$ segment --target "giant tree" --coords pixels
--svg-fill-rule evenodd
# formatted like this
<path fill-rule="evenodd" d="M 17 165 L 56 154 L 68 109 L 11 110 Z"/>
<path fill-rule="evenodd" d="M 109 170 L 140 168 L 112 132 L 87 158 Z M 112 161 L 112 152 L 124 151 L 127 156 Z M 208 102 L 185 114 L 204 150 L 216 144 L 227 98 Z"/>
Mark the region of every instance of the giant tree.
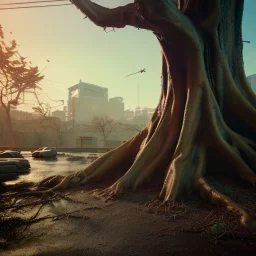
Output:
<path fill-rule="evenodd" d="M 147 182 L 149 185 L 161 177 L 162 185 L 159 195 L 163 202 L 175 200 L 183 193 L 188 190 L 198 191 L 203 197 L 216 204 L 221 204 L 238 212 L 241 216 L 241 221 L 244 226 L 250 229 L 255 228 L 255 223 L 242 207 L 229 198 L 212 187 L 207 181 L 205 177 L 210 166 L 220 159 L 219 164 L 229 163 L 231 175 L 237 175 L 251 186 L 256 184 L 256 139 L 255 135 L 256 127 L 256 97 L 248 85 L 245 76 L 242 54 L 243 46 L 241 29 L 244 0 L 137 0 L 133 3 L 113 9 L 109 9 L 87 0 L 71 0 L 96 26 L 122 28 L 128 25 L 136 28 L 150 30 L 158 39 L 162 53 L 162 87 L 159 102 L 155 112 L 148 126 L 137 135 L 119 147 L 107 153 L 80 172 L 64 177 L 57 177 L 51 178 L 50 183 L 54 185 L 53 189 L 63 189 L 94 182 L 100 182 L 106 177 L 113 177 L 113 183 L 105 192 L 110 195 L 122 193 L 129 189 L 134 190 Z M 127 163 L 127 167 L 117 180 L 115 174 Z"/>
<path fill-rule="evenodd" d="M 9 45 L 6 44 L 4 34 L 0 24 L 0 105 L 4 108 L 6 115 L 7 132 L 7 136 L 9 141 L 9 146 L 15 146 L 15 138 L 12 124 L 11 115 L 11 110 L 12 108 L 21 104 L 21 97 L 24 93 L 29 92 L 34 92 L 35 88 L 39 88 L 38 83 L 44 78 L 41 76 L 37 66 L 33 66 L 23 57 L 18 53 L 17 48 L 17 43 L 13 39 Z"/>

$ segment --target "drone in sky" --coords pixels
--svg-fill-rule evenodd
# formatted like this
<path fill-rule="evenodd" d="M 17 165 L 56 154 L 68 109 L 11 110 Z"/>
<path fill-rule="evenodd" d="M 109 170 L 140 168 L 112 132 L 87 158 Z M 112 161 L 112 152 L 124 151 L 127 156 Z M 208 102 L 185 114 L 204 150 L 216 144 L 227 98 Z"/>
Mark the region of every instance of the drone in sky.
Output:
<path fill-rule="evenodd" d="M 141 69 L 140 71 L 127 75 L 126 77 L 136 74 L 141 73 L 147 72 L 146 71 L 145 67 L 144 69 Z"/>

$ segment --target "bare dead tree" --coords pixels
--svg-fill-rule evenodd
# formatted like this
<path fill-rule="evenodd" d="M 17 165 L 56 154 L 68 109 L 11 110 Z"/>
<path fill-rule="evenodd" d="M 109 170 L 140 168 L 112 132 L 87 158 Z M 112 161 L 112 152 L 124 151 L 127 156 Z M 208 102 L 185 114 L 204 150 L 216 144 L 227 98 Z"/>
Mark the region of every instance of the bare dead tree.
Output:
<path fill-rule="evenodd" d="M 120 128 L 117 130 L 122 131 L 133 131 L 138 133 L 142 131 L 144 129 L 140 126 L 135 124 L 132 124 L 124 122 L 117 122 L 117 126 Z"/>
<path fill-rule="evenodd" d="M 107 138 L 113 133 L 117 131 L 117 129 L 118 125 L 117 125 L 116 121 L 111 118 L 107 116 L 94 116 L 91 122 L 87 124 L 84 124 L 84 130 L 89 131 L 94 133 L 98 133 L 103 139 L 104 147 L 107 147 Z"/>
<path fill-rule="evenodd" d="M 37 100 L 38 104 L 38 106 L 34 107 L 33 108 L 36 112 L 40 114 L 39 120 L 38 118 L 39 124 L 38 129 L 35 131 L 40 141 L 40 144 L 42 144 L 42 134 L 46 135 L 46 131 L 54 131 L 54 134 L 51 136 L 57 136 L 58 139 L 56 141 L 55 146 L 58 147 L 63 143 L 63 131 L 67 129 L 66 125 L 62 124 L 60 124 L 62 123 L 57 121 L 57 119 L 50 116 L 52 109 L 51 105 L 49 103 L 40 101 L 40 100 L 35 92 L 35 96 Z"/>

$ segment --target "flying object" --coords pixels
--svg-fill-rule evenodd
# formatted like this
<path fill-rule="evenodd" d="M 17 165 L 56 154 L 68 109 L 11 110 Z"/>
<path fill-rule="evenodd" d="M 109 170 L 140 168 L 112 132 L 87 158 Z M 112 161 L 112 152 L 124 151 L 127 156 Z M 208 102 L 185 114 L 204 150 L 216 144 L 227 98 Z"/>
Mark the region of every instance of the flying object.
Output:
<path fill-rule="evenodd" d="M 126 77 L 139 73 L 143 73 L 147 71 L 146 70 L 145 68 L 143 69 L 140 70 L 140 71 L 127 75 Z"/>

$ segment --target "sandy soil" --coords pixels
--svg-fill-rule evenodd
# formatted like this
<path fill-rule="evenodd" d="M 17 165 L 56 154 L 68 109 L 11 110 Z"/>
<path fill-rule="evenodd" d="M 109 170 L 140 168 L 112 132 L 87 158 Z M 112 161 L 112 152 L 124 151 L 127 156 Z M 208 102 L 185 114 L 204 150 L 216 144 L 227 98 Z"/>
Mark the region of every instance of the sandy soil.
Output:
<path fill-rule="evenodd" d="M 85 255 L 89 256 L 108 255 L 112 256 L 119 255 L 129 256 L 144 255 L 168 255 L 170 256 L 181 255 L 256 255 L 256 242 L 252 240 L 245 240 L 237 239 L 221 240 L 216 243 L 209 242 L 213 237 L 203 235 L 199 233 L 187 232 L 182 232 L 183 228 L 201 220 L 203 221 L 212 212 L 212 208 L 197 208 L 191 211 L 189 208 L 181 215 L 177 214 L 172 215 L 168 218 L 162 214 L 153 214 L 148 212 L 148 208 L 143 204 L 139 204 L 142 200 L 146 201 L 152 197 L 148 193 L 142 194 L 131 195 L 122 200 L 105 202 L 91 193 L 84 191 L 80 191 L 72 195 L 73 199 L 83 201 L 87 203 L 83 205 L 62 200 L 54 203 L 54 206 L 46 206 L 39 216 L 54 215 L 70 212 L 80 209 L 82 211 L 72 214 L 73 217 L 66 218 L 59 220 L 46 220 L 31 226 L 23 233 L 21 238 L 15 241 L 11 241 L 5 249 L 0 249 L 0 255 L 7 256 L 34 256 L 59 255 L 66 256 Z M 28 215 L 32 215 L 37 211 L 38 205 L 26 213 Z M 84 219 L 77 219 L 73 216 L 84 216 Z"/>

